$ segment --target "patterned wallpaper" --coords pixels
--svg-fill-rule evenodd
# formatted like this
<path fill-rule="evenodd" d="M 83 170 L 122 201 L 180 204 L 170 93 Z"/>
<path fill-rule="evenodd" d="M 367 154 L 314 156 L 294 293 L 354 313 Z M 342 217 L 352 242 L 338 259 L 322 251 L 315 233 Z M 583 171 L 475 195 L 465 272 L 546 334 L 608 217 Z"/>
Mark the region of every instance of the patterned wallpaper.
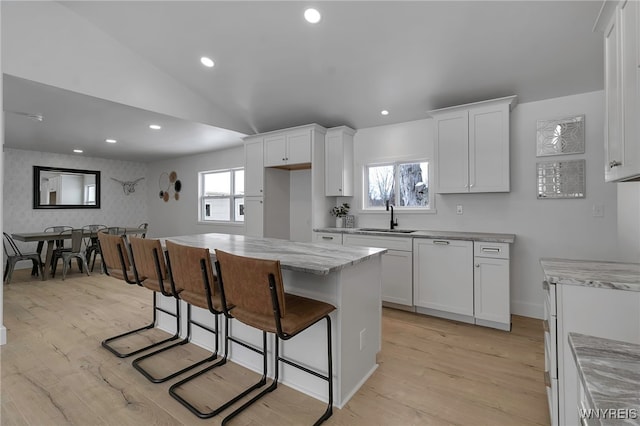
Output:
<path fill-rule="evenodd" d="M 89 224 L 104 224 L 108 226 L 137 226 L 141 223 L 148 222 L 147 205 L 147 164 L 141 163 L 30 151 L 5 148 L 4 157 L 3 230 L 8 233 L 40 231 L 49 226 L 64 225 L 79 227 Z M 37 210 L 33 209 L 32 191 L 33 165 L 43 166 L 97 170 L 101 171 L 101 209 L 85 209 Z M 131 181 L 141 177 L 145 177 L 135 188 L 135 192 L 126 196 L 121 185 L 110 177 L 123 181 Z M 30 250 L 35 249 L 35 243 L 19 243 L 23 249 Z"/>

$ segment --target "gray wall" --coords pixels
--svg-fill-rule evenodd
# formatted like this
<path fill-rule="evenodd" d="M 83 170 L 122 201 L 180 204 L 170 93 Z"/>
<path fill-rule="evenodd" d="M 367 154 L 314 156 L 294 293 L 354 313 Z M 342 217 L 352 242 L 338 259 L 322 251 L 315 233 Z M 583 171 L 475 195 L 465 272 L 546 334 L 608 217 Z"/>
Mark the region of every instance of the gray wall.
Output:
<path fill-rule="evenodd" d="M 436 214 L 398 214 L 400 227 L 426 229 L 510 233 L 516 234 L 516 241 L 512 251 L 511 307 L 513 313 L 541 318 L 543 314 L 542 272 L 538 260 L 542 257 L 556 257 L 584 259 L 622 260 L 618 246 L 616 184 L 606 184 L 603 177 L 604 165 L 603 134 L 604 104 L 604 91 L 596 92 L 517 105 L 511 117 L 511 192 L 487 194 L 459 194 L 437 195 L 435 200 Z M 361 192 L 363 164 L 391 159 L 433 158 L 434 137 L 431 118 L 419 121 L 359 130 L 355 137 L 356 186 Z M 587 179 L 586 198 L 573 200 L 537 200 L 536 195 L 536 161 L 575 159 L 587 159 Z M 566 117 L 578 114 L 585 114 L 586 146 L 585 154 L 536 158 L 536 120 Z M 388 226 L 388 212 L 370 213 L 356 212 L 358 226 Z M 593 217 L 592 209 L 595 204 L 604 205 L 604 217 Z M 464 215 L 456 215 L 457 204 L 463 205 Z M 354 205 L 359 205 L 360 201 L 353 198 Z"/>

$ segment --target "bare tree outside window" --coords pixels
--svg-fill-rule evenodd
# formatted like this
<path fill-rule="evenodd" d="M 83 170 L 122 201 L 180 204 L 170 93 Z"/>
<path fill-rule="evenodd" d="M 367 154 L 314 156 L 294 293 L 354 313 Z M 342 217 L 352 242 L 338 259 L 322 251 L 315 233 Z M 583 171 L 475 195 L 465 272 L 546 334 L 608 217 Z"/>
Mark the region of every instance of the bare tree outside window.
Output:
<path fill-rule="evenodd" d="M 396 206 L 422 208 L 430 208 L 429 201 L 428 162 L 402 163 L 393 164 L 367 166 L 368 188 L 368 198 L 365 204 L 367 208 L 384 207 L 387 201 Z"/>

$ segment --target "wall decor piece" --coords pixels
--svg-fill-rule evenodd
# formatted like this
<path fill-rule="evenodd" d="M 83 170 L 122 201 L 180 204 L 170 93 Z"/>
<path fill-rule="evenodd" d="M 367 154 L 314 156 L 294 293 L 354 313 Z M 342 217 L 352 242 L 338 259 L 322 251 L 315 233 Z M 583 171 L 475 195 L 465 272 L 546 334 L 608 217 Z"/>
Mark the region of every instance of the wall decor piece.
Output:
<path fill-rule="evenodd" d="M 537 172 L 537 199 L 554 199 L 585 198 L 585 192 L 586 160 L 570 160 L 568 161 L 538 162 L 536 166 Z"/>
<path fill-rule="evenodd" d="M 581 153 L 585 153 L 584 130 L 585 115 L 579 115 L 577 116 L 552 120 L 537 120 L 537 157 L 546 156 L 572 154 Z"/>
<path fill-rule="evenodd" d="M 166 202 L 168 202 L 170 198 L 174 198 L 176 201 L 180 199 L 179 193 L 182 189 L 182 185 L 181 181 L 177 179 L 177 173 L 174 171 L 169 172 L 171 173 L 164 172 L 160 174 L 159 181 L 159 198 L 163 199 Z"/>
<path fill-rule="evenodd" d="M 132 181 L 122 181 L 115 178 L 111 177 L 111 179 L 121 184 L 125 195 L 129 195 L 134 192 L 135 192 L 135 187 L 140 181 L 144 179 L 144 177 L 142 177 Z"/>

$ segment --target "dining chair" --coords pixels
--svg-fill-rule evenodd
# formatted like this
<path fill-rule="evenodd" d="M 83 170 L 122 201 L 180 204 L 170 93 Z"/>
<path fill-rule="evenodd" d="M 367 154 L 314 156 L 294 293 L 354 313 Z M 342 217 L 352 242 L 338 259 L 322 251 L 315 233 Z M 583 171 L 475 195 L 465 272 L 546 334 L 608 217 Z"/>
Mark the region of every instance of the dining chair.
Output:
<path fill-rule="evenodd" d="M 42 281 L 45 277 L 40 255 L 41 254 L 35 252 L 23 253 L 19 248 L 11 236 L 5 232 L 3 232 L 4 239 L 3 240 L 3 246 L 6 259 L 3 281 L 7 284 L 11 283 L 12 276 L 16 263 L 20 261 L 29 260 L 33 262 L 33 269 L 40 274 Z"/>
<path fill-rule="evenodd" d="M 101 255 L 101 262 L 104 263 L 98 242 L 98 238 L 97 233 L 108 229 L 107 225 L 97 224 L 92 224 L 90 225 L 86 225 L 82 227 L 84 235 L 84 241 L 86 249 L 86 256 L 88 263 L 91 263 L 91 272 L 93 272 L 97 255 Z M 92 259 L 92 254 L 93 256 L 93 262 Z"/>
<path fill-rule="evenodd" d="M 147 277 L 138 273 L 137 269 L 132 266 L 125 238 L 121 235 L 110 234 L 105 232 L 98 232 L 98 241 L 102 255 L 105 273 L 109 276 L 123 281 L 127 284 L 142 286 Z M 102 340 L 101 345 L 119 358 L 126 358 L 156 347 L 179 337 L 180 332 L 179 325 L 179 319 L 177 319 L 177 330 L 176 335 L 124 353 L 111 344 L 121 339 L 156 327 L 157 310 L 172 315 L 170 311 L 165 310 L 157 305 L 154 291 L 153 296 L 153 317 L 151 323 L 142 327 Z M 164 281 L 166 275 L 163 255 L 153 255 L 154 268 L 159 268 L 154 272 L 150 271 L 150 280 L 157 279 L 156 287 L 162 291 L 166 291 Z M 178 307 L 175 314 L 179 314 Z M 146 266 L 142 269 L 147 270 Z M 148 284 L 154 287 L 156 285 Z"/>
<path fill-rule="evenodd" d="M 152 383 L 160 383 L 165 382 L 203 364 L 215 361 L 218 357 L 218 345 L 219 315 L 222 314 L 219 296 L 215 293 L 207 293 L 205 289 L 215 284 L 215 279 L 208 249 L 185 246 L 166 241 L 167 257 L 167 265 L 171 286 L 171 292 L 178 302 L 183 299 L 187 304 L 187 334 L 185 338 L 167 348 L 163 348 L 135 359 L 131 364 Z M 214 351 L 208 356 L 167 375 L 162 377 L 154 376 L 143 363 L 161 352 L 190 343 L 192 336 L 192 325 L 214 335 Z M 214 315 L 214 324 L 213 328 L 192 318 L 192 305 L 218 313 Z M 146 239 L 137 238 L 137 243 L 140 243 Z"/>
<path fill-rule="evenodd" d="M 141 238 L 146 238 L 146 236 L 148 228 L 148 223 L 142 223 L 137 227 L 141 230 L 140 235 L 143 237 Z"/>
<path fill-rule="evenodd" d="M 222 420 L 222 426 L 260 399 L 277 388 L 279 377 L 279 363 L 282 362 L 328 382 L 328 401 L 327 408 L 314 424 L 319 425 L 332 415 L 333 395 L 333 380 L 331 322 L 330 315 L 336 308 L 328 303 L 291 294 L 284 292 L 280 263 L 278 260 L 267 260 L 235 255 L 216 249 L 216 266 L 223 309 L 224 313 L 247 325 L 262 331 L 263 335 L 267 333 L 275 334 L 274 354 L 275 358 L 274 375 L 271 385 L 266 388 L 228 415 Z M 326 320 L 327 352 L 327 373 L 323 374 L 280 355 L 280 341 L 289 340 L 322 320 Z M 265 338 L 263 350 L 267 350 Z"/>
<path fill-rule="evenodd" d="M 58 225 L 54 226 L 45 227 L 44 232 L 60 233 L 64 231 L 70 231 L 74 228 L 72 226 L 62 225 Z M 55 240 L 53 249 L 52 253 L 55 254 L 57 251 L 59 255 L 63 250 L 70 250 L 67 248 L 65 248 L 65 239 L 59 239 Z M 43 246 L 45 242 L 43 241 L 38 241 L 37 252 L 42 253 Z M 53 271 L 53 263 L 54 255 L 51 258 L 51 264 L 46 266 L 48 270 Z"/>
<path fill-rule="evenodd" d="M 88 264 L 85 254 L 84 243 L 83 230 L 79 228 L 75 229 L 62 231 L 59 235 L 71 234 L 71 246 L 69 250 L 58 251 L 54 252 L 53 261 L 52 277 L 55 277 L 55 273 L 57 268 L 58 259 L 63 259 L 63 275 L 62 279 L 65 280 L 66 274 L 71 264 L 71 260 L 75 258 L 77 261 L 80 271 L 86 272 L 87 276 L 90 276 Z"/>

